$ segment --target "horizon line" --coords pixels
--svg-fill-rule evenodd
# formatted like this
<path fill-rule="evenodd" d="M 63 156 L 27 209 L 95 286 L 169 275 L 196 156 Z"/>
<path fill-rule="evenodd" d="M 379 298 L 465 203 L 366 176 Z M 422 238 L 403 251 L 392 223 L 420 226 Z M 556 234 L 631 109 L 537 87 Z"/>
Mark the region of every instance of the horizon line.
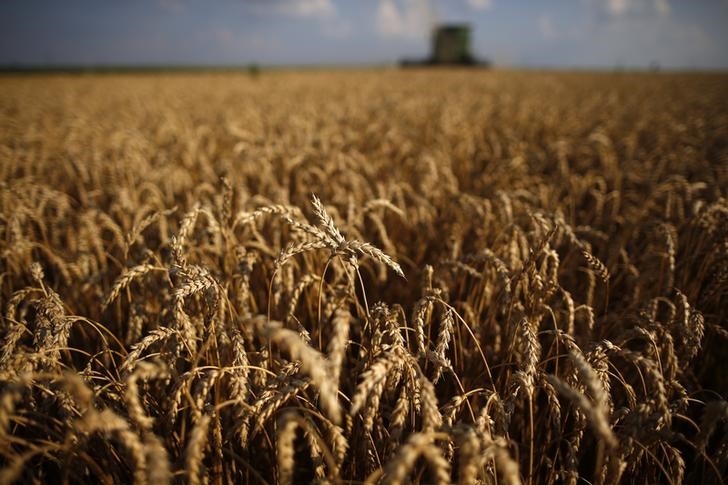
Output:
<path fill-rule="evenodd" d="M 433 65 L 417 64 L 410 66 L 402 66 L 403 59 L 398 62 L 339 63 L 335 62 L 307 63 L 264 63 L 252 62 L 223 64 L 219 63 L 194 63 L 190 62 L 170 63 L 125 63 L 102 62 L 98 63 L 26 63 L 20 62 L 0 63 L 0 74 L 45 73 L 90 73 L 161 72 L 258 72 L 262 70 L 274 70 L 363 69 L 391 68 L 402 69 L 445 69 L 502 70 L 539 71 L 622 72 L 663 73 L 728 73 L 728 67 L 671 66 L 649 65 L 627 65 L 617 64 L 609 66 L 603 65 L 514 65 L 489 63 L 489 65 Z"/>

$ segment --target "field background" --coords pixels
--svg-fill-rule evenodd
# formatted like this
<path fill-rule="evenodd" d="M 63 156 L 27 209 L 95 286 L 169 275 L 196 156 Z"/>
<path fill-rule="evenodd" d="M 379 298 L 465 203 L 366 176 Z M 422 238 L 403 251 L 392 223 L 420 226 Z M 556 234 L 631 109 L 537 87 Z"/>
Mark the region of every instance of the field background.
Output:
<path fill-rule="evenodd" d="M 8 75 L 0 76 L 0 339 L 0 481 L 255 483 L 327 481 L 571 483 L 719 483 L 728 472 L 728 381 L 724 370 L 728 337 L 728 75 L 387 69 L 184 74 Z"/>

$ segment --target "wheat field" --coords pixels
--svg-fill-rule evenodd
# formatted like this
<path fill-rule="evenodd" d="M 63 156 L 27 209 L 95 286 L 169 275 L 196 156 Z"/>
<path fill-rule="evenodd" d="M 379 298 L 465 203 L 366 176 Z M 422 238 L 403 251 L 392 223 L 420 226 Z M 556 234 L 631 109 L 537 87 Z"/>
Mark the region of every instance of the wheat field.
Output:
<path fill-rule="evenodd" d="M 728 472 L 728 199 L 728 75 L 430 70 L 280 71 L 241 73 L 2 76 L 0 80 L 0 483 L 481 483 L 485 484 L 722 483 Z"/>

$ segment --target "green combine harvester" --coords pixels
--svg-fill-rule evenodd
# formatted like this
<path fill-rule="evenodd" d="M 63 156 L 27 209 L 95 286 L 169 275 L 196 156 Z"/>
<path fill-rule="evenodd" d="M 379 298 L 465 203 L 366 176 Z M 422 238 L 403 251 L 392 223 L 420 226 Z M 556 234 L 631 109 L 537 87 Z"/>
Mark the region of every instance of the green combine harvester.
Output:
<path fill-rule="evenodd" d="M 485 60 L 478 60 L 472 54 L 470 49 L 471 33 L 471 27 L 467 24 L 447 24 L 438 26 L 433 30 L 432 41 L 432 50 L 429 58 L 423 60 L 403 59 L 400 64 L 404 67 L 421 66 L 441 66 L 453 65 L 460 66 L 476 66 L 487 67 L 490 63 Z"/>

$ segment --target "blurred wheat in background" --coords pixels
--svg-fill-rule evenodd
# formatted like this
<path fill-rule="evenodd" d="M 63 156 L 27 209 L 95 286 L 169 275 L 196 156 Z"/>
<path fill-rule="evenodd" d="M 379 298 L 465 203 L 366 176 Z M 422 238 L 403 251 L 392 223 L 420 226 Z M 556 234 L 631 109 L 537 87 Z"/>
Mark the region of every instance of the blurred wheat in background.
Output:
<path fill-rule="evenodd" d="M 728 83 L 725 75 L 544 73 L 446 70 L 305 72 L 281 71 L 258 74 L 136 75 L 3 77 L 0 81 L 0 304 L 0 482 L 127 483 L 408 483 L 719 483 L 728 473 L 728 381 L 724 372 L 728 331 Z"/>

